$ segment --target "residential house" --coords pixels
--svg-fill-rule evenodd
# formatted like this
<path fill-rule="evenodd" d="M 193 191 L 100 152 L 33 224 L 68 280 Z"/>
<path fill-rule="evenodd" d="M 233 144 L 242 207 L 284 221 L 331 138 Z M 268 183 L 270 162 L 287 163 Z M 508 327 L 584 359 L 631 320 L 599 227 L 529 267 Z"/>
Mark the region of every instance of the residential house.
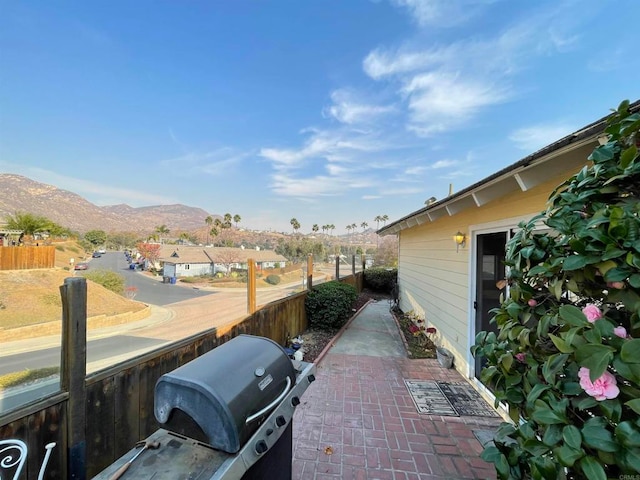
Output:
<path fill-rule="evenodd" d="M 252 249 L 225 247 L 210 247 L 175 245 L 162 245 L 157 266 L 163 270 L 163 275 L 169 277 L 183 277 L 205 275 L 213 275 L 219 272 L 225 273 L 230 269 L 248 269 L 248 260 L 253 258 L 257 270 L 286 266 L 287 258 L 270 250 Z"/>
<path fill-rule="evenodd" d="M 494 330 L 490 310 L 499 305 L 500 294 L 505 292 L 505 245 L 517 230 L 519 222 L 528 220 L 546 209 L 548 197 L 557 186 L 588 164 L 587 158 L 600 141 L 605 141 L 604 130 L 607 121 L 603 118 L 569 135 L 463 190 L 440 200 L 429 199 L 425 206 L 385 226 L 377 232 L 381 235 L 399 235 L 399 259 L 398 270 L 399 306 L 403 312 L 411 311 L 425 318 L 427 325 L 437 328 L 437 343 L 451 350 L 455 357 L 454 366 L 482 389 L 479 379 L 481 364 L 469 353 L 477 332 L 484 330 Z M 638 111 L 640 101 L 632 104 L 632 111 Z"/>

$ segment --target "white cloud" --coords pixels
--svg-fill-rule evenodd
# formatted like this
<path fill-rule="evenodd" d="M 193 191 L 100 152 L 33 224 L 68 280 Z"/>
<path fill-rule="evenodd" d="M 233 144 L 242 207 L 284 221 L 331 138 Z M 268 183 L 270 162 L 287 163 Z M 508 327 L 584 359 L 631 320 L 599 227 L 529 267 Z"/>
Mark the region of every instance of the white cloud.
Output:
<path fill-rule="evenodd" d="M 363 200 L 373 200 L 382 198 L 381 196 L 377 195 L 364 195 L 360 198 Z"/>
<path fill-rule="evenodd" d="M 433 163 L 435 164 L 430 165 L 430 168 L 435 169 L 439 169 L 446 168 L 458 165 L 459 163 L 458 161 L 454 160 L 440 160 Z"/>
<path fill-rule="evenodd" d="M 325 109 L 324 113 L 345 124 L 368 123 L 375 122 L 380 116 L 394 111 L 393 106 L 384 106 L 364 103 L 356 98 L 352 92 L 345 89 L 332 91 L 331 98 L 333 104 Z"/>
<path fill-rule="evenodd" d="M 406 8 L 417 23 L 422 26 L 447 27 L 463 23 L 476 14 L 478 9 L 487 4 L 494 3 L 494 0 L 460 0 L 456 1 L 452 0 L 391 0 L 391 3 L 400 7 Z"/>
<path fill-rule="evenodd" d="M 425 136 L 444 131 L 466 122 L 470 118 L 476 115 L 481 108 L 501 102 L 508 98 L 508 94 L 482 81 L 466 78 L 460 75 L 454 75 L 442 73 L 427 73 L 412 78 L 402 91 L 407 96 L 410 115 L 409 129 L 416 132 L 419 136 Z"/>
<path fill-rule="evenodd" d="M 567 124 L 548 124 L 546 125 L 540 124 L 516 130 L 509 135 L 509 139 L 519 148 L 532 153 L 535 151 L 560 139 L 574 131 L 575 129 Z"/>

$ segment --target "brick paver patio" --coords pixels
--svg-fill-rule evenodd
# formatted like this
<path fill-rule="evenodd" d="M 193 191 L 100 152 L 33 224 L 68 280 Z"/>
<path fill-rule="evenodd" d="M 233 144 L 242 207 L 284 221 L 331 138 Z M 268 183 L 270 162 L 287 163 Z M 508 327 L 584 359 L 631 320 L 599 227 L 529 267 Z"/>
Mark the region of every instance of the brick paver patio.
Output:
<path fill-rule="evenodd" d="M 317 381 L 310 386 L 294 416 L 293 480 L 366 480 L 495 479 L 494 467 L 480 459 L 482 447 L 472 430 L 492 430 L 501 422 L 500 418 L 439 416 L 419 414 L 404 383 L 404 379 L 448 381 L 463 381 L 462 376 L 454 369 L 444 369 L 434 360 L 427 359 L 413 360 L 401 357 L 380 357 L 334 353 L 330 349 L 317 365 Z"/>

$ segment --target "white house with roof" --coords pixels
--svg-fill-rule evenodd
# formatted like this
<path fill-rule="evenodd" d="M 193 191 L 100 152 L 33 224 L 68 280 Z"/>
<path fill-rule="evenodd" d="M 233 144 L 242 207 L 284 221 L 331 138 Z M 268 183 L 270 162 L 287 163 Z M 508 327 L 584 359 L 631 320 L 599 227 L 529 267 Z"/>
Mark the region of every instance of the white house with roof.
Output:
<path fill-rule="evenodd" d="M 163 275 L 169 277 L 184 277 L 206 275 L 213 275 L 219 272 L 225 273 L 231 268 L 248 270 L 248 260 L 253 258 L 257 270 L 286 266 L 287 258 L 270 250 L 223 247 L 209 247 L 174 245 L 162 245 L 158 262 L 163 271 Z"/>

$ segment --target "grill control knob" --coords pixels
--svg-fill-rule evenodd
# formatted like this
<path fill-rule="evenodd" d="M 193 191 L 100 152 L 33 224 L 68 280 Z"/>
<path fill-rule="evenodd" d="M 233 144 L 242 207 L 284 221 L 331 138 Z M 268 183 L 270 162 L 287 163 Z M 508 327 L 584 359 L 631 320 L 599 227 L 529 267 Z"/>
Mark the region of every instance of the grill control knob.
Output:
<path fill-rule="evenodd" d="M 276 417 L 275 422 L 278 427 L 282 427 L 283 426 L 287 423 L 285 417 L 281 415 L 280 415 Z"/>
<path fill-rule="evenodd" d="M 256 443 L 255 448 L 256 453 L 260 455 L 264 453 L 268 450 L 268 446 L 266 442 L 263 440 L 261 440 Z"/>
<path fill-rule="evenodd" d="M 266 433 L 267 436 L 271 436 L 269 435 L 273 434 L 273 429 L 269 428 L 268 428 L 265 433 Z"/>
<path fill-rule="evenodd" d="M 293 396 L 295 397 L 292 397 L 291 402 L 294 407 L 300 404 L 300 400 L 297 396 Z"/>
<path fill-rule="evenodd" d="M 316 377 L 312 374 L 308 376 L 308 380 L 310 384 L 311 383 L 314 382 L 316 378 L 314 378 Z"/>

